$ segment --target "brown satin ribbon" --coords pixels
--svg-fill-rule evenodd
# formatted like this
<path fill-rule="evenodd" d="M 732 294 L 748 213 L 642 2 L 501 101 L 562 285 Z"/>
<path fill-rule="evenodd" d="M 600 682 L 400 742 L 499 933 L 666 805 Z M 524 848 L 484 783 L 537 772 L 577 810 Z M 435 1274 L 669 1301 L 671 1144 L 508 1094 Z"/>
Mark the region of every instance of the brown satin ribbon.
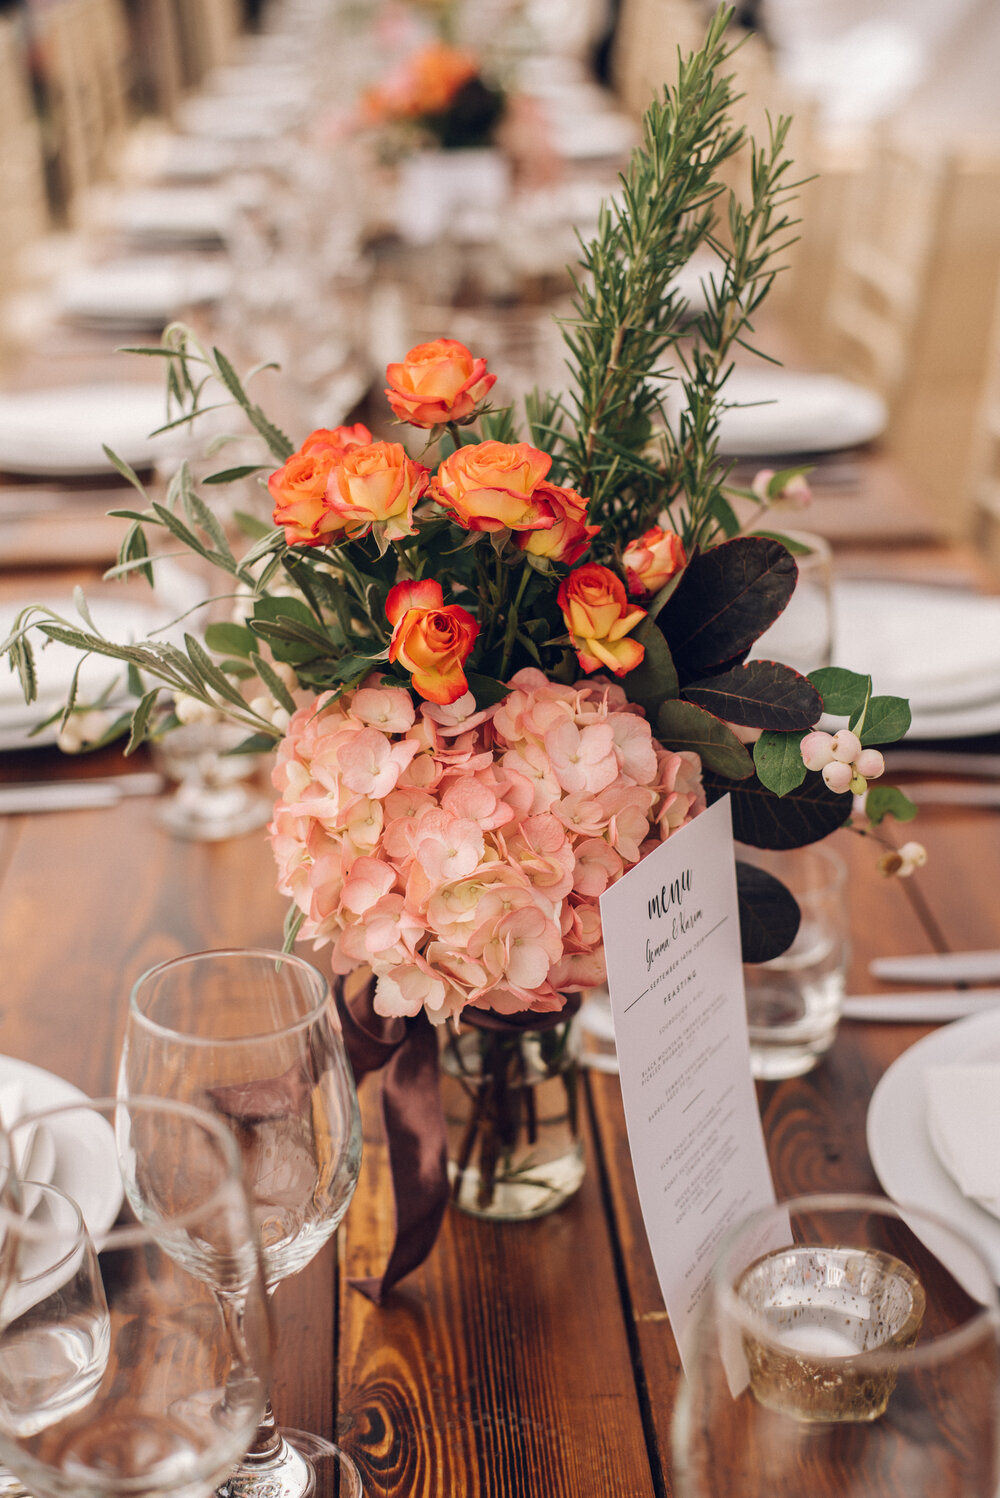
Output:
<path fill-rule="evenodd" d="M 438 1035 L 424 1012 L 411 1019 L 386 1019 L 373 1010 L 375 984 L 372 978 L 349 1000 L 340 978 L 333 984 L 346 1046 L 357 1082 L 370 1071 L 382 1071 L 381 1105 L 388 1147 L 396 1220 L 396 1238 L 383 1275 L 349 1282 L 378 1305 L 393 1285 L 423 1262 L 434 1245 L 448 1200 L 446 1131 L 439 1084 Z"/>
<path fill-rule="evenodd" d="M 382 1276 L 350 1279 L 353 1286 L 379 1305 L 391 1288 L 424 1261 L 435 1243 L 449 1198 L 446 1130 L 440 1090 L 438 1034 L 424 1012 L 413 1018 L 384 1018 L 373 1011 L 374 978 L 349 995 L 343 978 L 334 981 L 334 993 L 342 1021 L 345 1044 L 358 1083 L 369 1072 L 382 1071 L 381 1106 L 387 1140 L 396 1219 L 395 1241 Z M 466 1010 L 461 1019 L 480 1028 L 512 1032 L 543 1029 L 568 1020 L 580 1006 L 580 995 L 571 995 L 561 1011 L 543 1014 L 529 1011 L 508 1016 L 481 1010 Z"/>

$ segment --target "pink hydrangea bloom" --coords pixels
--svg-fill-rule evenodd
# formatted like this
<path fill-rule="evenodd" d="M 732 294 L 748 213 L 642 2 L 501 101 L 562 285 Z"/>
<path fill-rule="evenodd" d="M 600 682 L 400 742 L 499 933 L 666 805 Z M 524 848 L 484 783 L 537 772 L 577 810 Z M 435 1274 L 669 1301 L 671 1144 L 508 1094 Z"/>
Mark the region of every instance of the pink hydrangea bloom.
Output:
<path fill-rule="evenodd" d="M 318 949 L 329 946 L 331 966 L 340 975 L 366 963 L 377 979 L 375 1008 L 386 1016 L 411 1016 L 425 1010 L 435 1022 L 458 1016 L 469 1006 L 506 1012 L 559 1010 L 567 993 L 598 985 L 606 978 L 598 897 L 630 867 L 705 806 L 698 755 L 671 752 L 657 743 L 641 710 L 628 703 L 620 686 L 596 676 L 570 687 L 555 683 L 533 668 L 518 672 L 501 704 L 479 711 L 470 693 L 448 705 L 415 704 L 407 691 L 382 685 L 378 675 L 336 700 L 330 693 L 296 712 L 280 746 L 273 777 L 279 796 L 270 830 L 280 889 L 302 913 L 301 935 Z"/>

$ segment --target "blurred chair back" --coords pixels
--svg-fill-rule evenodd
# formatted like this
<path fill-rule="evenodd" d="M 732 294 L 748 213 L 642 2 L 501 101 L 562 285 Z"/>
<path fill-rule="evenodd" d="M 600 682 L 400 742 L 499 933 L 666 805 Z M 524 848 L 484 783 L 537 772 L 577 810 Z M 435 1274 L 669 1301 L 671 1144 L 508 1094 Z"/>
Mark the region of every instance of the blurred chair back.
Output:
<path fill-rule="evenodd" d="M 243 26 L 243 11 L 239 0 L 173 0 L 177 16 L 185 81 L 189 85 L 197 85 L 215 68 L 229 61 Z"/>
<path fill-rule="evenodd" d="M 0 286 L 12 290 L 18 279 L 18 265 L 25 248 L 48 230 L 49 220 L 41 132 L 33 98 L 27 63 L 26 39 L 13 16 L 0 17 Z"/>
<path fill-rule="evenodd" d="M 40 11 L 34 26 L 43 87 L 47 141 L 59 202 L 56 207 L 71 223 L 80 217 L 88 190 L 113 173 L 130 118 L 130 39 L 121 0 L 62 0 Z"/>
<path fill-rule="evenodd" d="M 825 316 L 825 354 L 836 370 L 878 391 L 893 406 L 899 403 L 914 366 L 910 357 L 925 297 L 940 246 L 941 214 L 953 164 L 926 141 L 913 145 L 885 138 L 872 148 L 868 160 L 850 185 L 833 266 Z"/>

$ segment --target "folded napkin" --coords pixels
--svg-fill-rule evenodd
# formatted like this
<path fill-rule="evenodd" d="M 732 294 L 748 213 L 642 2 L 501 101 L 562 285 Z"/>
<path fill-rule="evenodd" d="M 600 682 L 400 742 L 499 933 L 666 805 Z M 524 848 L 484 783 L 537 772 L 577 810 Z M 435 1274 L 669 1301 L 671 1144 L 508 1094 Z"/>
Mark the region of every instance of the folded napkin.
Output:
<path fill-rule="evenodd" d="M 1000 1061 L 943 1065 L 928 1067 L 924 1073 L 929 1133 L 938 1158 L 963 1194 L 1000 1218 Z"/>
<path fill-rule="evenodd" d="M 28 1216 L 36 1209 L 40 1193 L 36 1190 L 32 1191 L 28 1182 L 46 1184 L 52 1181 L 56 1163 L 55 1141 L 51 1130 L 42 1123 L 15 1135 L 14 1162 L 16 1171 L 22 1182 L 22 1208 Z M 15 1081 L 0 1082 L 0 1123 L 6 1129 L 11 1129 L 25 1113 L 31 1111 L 31 1103 L 26 1100 L 21 1084 Z"/>

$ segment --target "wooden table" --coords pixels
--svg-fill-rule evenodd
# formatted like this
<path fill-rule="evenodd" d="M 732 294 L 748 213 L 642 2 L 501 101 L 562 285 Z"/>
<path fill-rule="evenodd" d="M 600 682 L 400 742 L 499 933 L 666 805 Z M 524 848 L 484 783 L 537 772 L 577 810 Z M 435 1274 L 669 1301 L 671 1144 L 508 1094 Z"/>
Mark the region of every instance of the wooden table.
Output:
<path fill-rule="evenodd" d="M 359 1188 L 341 1231 L 305 1272 L 279 1289 L 276 1408 L 285 1422 L 340 1436 L 362 1466 L 370 1494 L 411 1498 L 651 1498 L 671 1494 L 670 1423 L 680 1366 L 644 1234 L 632 1175 L 617 1077 L 587 1073 L 585 1114 L 587 1173 L 581 1192 L 556 1214 L 531 1224 L 488 1225 L 450 1211 L 432 1257 L 379 1308 L 345 1285 L 346 1276 L 374 1273 L 384 1264 L 393 1231 L 391 1202 L 372 1079 L 361 1086 L 366 1122 L 365 1158 Z M 154 821 L 155 802 L 136 798 L 108 810 L 0 818 L 0 961 L 3 967 L 0 1051 L 39 1064 L 96 1095 L 112 1089 L 130 984 L 147 966 L 177 953 L 226 944 L 280 944 L 283 913 L 263 833 L 213 845 L 176 841 Z M 866 961 L 877 953 L 995 945 L 1000 848 L 996 813 L 948 809 L 922 812 L 919 829 L 931 862 L 913 881 L 889 883 L 875 872 L 872 845 L 845 833 L 837 841 L 849 861 L 854 991 L 871 989 Z M 760 1103 L 778 1195 L 801 1190 L 877 1189 L 865 1142 L 865 1115 L 873 1086 L 892 1059 L 924 1032 L 920 1027 L 844 1023 L 827 1062 L 804 1079 L 760 1086 Z M 73 762 L 44 748 L 0 758 L 0 776 L 7 780 L 121 770 L 115 751 Z"/>

